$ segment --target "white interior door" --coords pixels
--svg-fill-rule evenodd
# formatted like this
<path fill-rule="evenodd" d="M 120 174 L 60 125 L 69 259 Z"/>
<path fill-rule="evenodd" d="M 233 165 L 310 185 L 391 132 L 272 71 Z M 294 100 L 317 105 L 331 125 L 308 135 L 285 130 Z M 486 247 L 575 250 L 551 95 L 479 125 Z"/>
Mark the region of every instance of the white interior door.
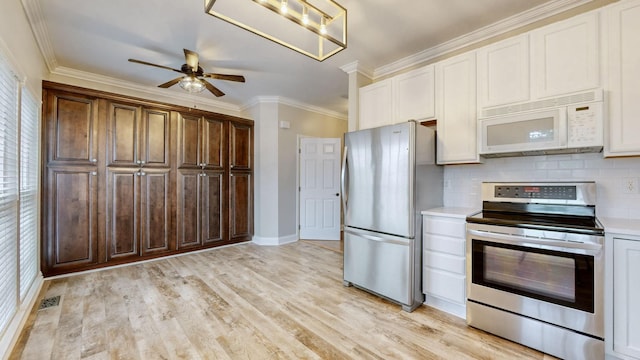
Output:
<path fill-rule="evenodd" d="M 300 182 L 300 239 L 319 240 L 340 240 L 340 170 L 341 140 L 337 138 L 302 138 L 300 149 L 300 172 L 299 176 Z"/>

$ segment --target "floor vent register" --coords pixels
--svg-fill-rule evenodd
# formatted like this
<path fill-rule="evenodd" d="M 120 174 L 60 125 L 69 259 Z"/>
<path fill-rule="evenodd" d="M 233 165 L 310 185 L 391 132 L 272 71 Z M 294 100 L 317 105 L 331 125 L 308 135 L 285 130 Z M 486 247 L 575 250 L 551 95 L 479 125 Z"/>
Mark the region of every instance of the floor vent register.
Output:
<path fill-rule="evenodd" d="M 58 306 L 60 301 L 60 296 L 56 296 L 54 297 L 46 298 L 41 301 L 39 308 L 39 310 L 45 309 L 53 307 Z"/>

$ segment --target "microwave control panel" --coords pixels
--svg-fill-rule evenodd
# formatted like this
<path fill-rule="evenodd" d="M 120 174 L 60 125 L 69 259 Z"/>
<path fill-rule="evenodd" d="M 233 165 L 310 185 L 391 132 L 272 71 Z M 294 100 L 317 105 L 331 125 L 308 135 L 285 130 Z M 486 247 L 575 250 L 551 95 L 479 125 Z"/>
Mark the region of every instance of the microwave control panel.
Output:
<path fill-rule="evenodd" d="M 603 102 L 595 102 L 586 104 L 568 106 L 567 111 L 567 125 L 568 148 L 577 147 L 590 147 L 603 146 L 603 131 L 604 127 L 603 116 Z"/>

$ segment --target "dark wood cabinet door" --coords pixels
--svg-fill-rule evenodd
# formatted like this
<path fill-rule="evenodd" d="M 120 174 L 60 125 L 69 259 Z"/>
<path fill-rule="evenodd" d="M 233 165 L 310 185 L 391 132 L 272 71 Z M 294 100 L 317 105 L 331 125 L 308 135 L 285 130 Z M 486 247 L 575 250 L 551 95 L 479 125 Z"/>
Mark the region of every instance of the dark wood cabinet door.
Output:
<path fill-rule="evenodd" d="M 201 201 L 201 235 L 203 244 L 207 245 L 226 240 L 224 229 L 224 225 L 226 221 L 224 190 L 224 172 L 206 171 L 202 173 L 200 185 L 201 193 L 200 197 Z"/>
<path fill-rule="evenodd" d="M 247 124 L 233 122 L 229 122 L 229 137 L 230 141 L 229 148 L 229 156 L 230 160 L 229 165 L 232 170 L 251 170 L 253 163 L 253 139 L 252 126 Z"/>
<path fill-rule="evenodd" d="M 149 167 L 170 167 L 170 154 L 171 144 L 170 140 L 171 124 L 170 112 L 166 111 L 148 108 L 142 108 L 142 124 L 141 129 L 142 135 L 139 139 L 140 153 L 140 160 L 144 162 L 144 166 Z"/>
<path fill-rule="evenodd" d="M 179 136 L 177 149 L 178 155 L 178 168 L 200 168 L 200 164 L 202 163 L 200 151 L 201 151 L 201 125 L 200 127 L 201 117 L 184 114 L 179 114 L 178 118 Z"/>
<path fill-rule="evenodd" d="M 226 144 L 225 129 L 225 122 L 214 118 L 202 117 L 202 144 L 201 159 L 206 169 L 215 170 L 222 170 L 224 166 Z"/>
<path fill-rule="evenodd" d="M 140 135 L 141 107 L 131 105 L 105 101 L 104 105 L 107 109 L 107 166 L 139 166 L 138 161 L 142 159 L 139 154 L 138 145 L 138 139 Z"/>
<path fill-rule="evenodd" d="M 252 192 L 253 186 L 252 173 L 230 173 L 229 196 L 230 201 L 229 212 L 229 222 L 230 240 L 235 242 L 242 241 L 250 241 L 253 233 L 253 196 Z"/>
<path fill-rule="evenodd" d="M 92 97 L 58 92 L 46 92 L 44 121 L 46 129 L 47 153 L 47 165 L 90 165 L 97 163 L 98 153 L 97 134 L 98 100 Z"/>
<path fill-rule="evenodd" d="M 177 195 L 176 213 L 177 217 L 176 223 L 177 233 L 177 248 L 181 249 L 200 246 L 202 243 L 200 239 L 200 223 L 199 219 L 200 193 L 200 180 L 203 174 L 198 170 L 177 170 L 177 187 L 176 191 Z"/>
<path fill-rule="evenodd" d="M 146 255 L 170 250 L 172 217 L 172 198 L 174 195 L 171 189 L 170 169 L 142 169 L 140 172 L 140 205 L 141 209 L 140 214 L 142 255 Z"/>
<path fill-rule="evenodd" d="M 43 271 L 46 275 L 75 270 L 81 270 L 98 262 L 97 221 L 97 174 L 94 167 L 55 167 L 47 169 L 46 178 L 47 189 L 45 190 L 46 198 L 43 251 Z"/>
<path fill-rule="evenodd" d="M 107 260 L 139 256 L 139 212 L 139 171 L 135 168 L 107 168 L 106 173 L 107 177 L 106 196 L 106 236 Z"/>

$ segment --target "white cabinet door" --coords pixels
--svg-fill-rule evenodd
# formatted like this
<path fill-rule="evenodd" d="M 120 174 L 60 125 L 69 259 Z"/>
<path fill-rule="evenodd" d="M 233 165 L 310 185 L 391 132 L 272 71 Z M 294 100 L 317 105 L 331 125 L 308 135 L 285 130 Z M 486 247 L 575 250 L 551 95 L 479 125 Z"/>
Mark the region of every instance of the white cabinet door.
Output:
<path fill-rule="evenodd" d="M 640 241 L 636 241 L 614 238 L 613 271 L 614 276 L 613 293 L 613 338 L 613 348 L 614 352 L 640 359 L 640 285 Z"/>
<path fill-rule="evenodd" d="M 383 81 L 377 82 L 359 89 L 359 129 L 364 129 L 377 127 L 392 124 L 393 122 L 392 99 L 392 79 L 388 79 Z"/>
<path fill-rule="evenodd" d="M 434 74 L 434 66 L 430 65 L 393 77 L 394 123 L 404 122 L 411 120 L 423 120 L 435 117 L 435 102 L 434 89 L 435 85 Z"/>
<path fill-rule="evenodd" d="M 437 129 L 437 156 L 438 164 L 473 163 L 479 162 L 477 142 L 476 91 L 476 69 L 475 52 L 469 52 L 443 61 L 436 64 L 436 107 Z"/>
<path fill-rule="evenodd" d="M 532 49 L 532 65 L 533 97 L 538 98 L 546 98 L 600 87 L 599 12 L 591 12 L 538 29 L 531 32 Z"/>
<path fill-rule="evenodd" d="M 608 124 L 605 128 L 605 156 L 619 156 L 640 155 L 640 94 L 640 0 L 620 2 L 608 9 L 609 19 L 609 105 Z"/>
<path fill-rule="evenodd" d="M 526 101 L 530 100 L 530 75 L 529 52 L 529 38 L 528 33 L 481 48 L 477 52 L 478 86 L 478 107 L 480 111 L 485 108 Z"/>

